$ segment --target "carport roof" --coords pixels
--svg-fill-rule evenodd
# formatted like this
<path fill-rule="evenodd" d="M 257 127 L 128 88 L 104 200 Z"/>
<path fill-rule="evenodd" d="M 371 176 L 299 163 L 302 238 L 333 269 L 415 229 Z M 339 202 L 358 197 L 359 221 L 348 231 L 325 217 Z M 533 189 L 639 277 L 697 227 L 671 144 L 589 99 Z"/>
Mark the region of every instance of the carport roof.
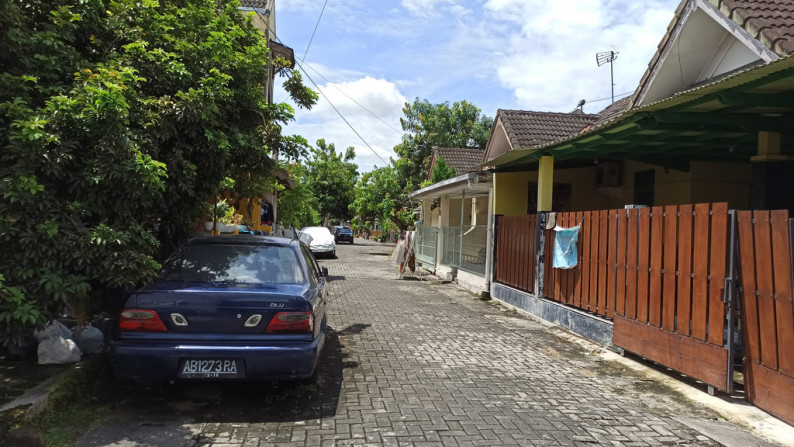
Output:
<path fill-rule="evenodd" d="M 417 201 L 425 199 L 432 199 L 439 198 L 443 196 L 460 196 L 464 194 L 467 198 L 487 196 L 490 190 L 492 183 L 492 174 L 480 171 L 463 174 L 453 178 L 445 180 L 415 191 L 408 196 L 409 199 Z"/>
<path fill-rule="evenodd" d="M 666 99 L 641 107 L 628 110 L 614 118 L 594 123 L 579 132 L 533 148 L 514 150 L 486 163 L 499 171 L 510 171 L 536 169 L 537 160 L 544 155 L 552 155 L 561 162 L 588 159 L 631 159 L 681 170 L 688 170 L 690 161 L 749 161 L 757 152 L 758 131 L 780 132 L 783 155 L 794 155 L 794 57 L 789 57 L 734 73 L 719 80 L 678 93 Z"/>

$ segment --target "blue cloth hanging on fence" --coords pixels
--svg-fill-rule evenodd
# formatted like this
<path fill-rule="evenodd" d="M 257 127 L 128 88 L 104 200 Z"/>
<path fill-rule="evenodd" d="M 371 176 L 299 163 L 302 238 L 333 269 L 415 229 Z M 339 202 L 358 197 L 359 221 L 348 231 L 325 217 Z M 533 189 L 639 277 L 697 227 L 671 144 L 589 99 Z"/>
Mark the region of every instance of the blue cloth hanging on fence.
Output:
<path fill-rule="evenodd" d="M 554 268 L 569 269 L 575 267 L 577 264 L 578 253 L 577 252 L 577 243 L 580 226 L 569 228 L 555 227 L 556 235 L 554 244 L 553 265 Z"/>

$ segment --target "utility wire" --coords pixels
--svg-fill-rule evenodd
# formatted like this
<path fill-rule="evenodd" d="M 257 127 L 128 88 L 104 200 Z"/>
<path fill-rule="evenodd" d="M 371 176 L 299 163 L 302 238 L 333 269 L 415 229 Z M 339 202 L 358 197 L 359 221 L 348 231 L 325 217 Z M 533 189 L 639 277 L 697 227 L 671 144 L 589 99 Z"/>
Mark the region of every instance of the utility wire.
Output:
<path fill-rule="evenodd" d="M 319 16 L 307 47 L 301 60 L 301 64 L 309 68 L 319 76 L 335 88 L 352 101 L 395 132 L 401 135 L 404 133 L 396 129 L 382 119 L 350 96 L 342 90 L 334 83 L 329 80 L 313 67 L 305 63 L 305 59 L 310 46 L 312 42 L 327 4 L 327 0 L 326 0 Z"/>
<path fill-rule="evenodd" d="M 606 97 L 608 98 L 603 98 L 595 100 L 586 100 L 586 104 L 592 103 L 599 102 L 612 99 L 612 97 Z M 635 91 L 628 91 L 630 92 L 619 93 L 621 94 L 616 94 L 615 97 L 618 97 L 625 96 L 634 92 Z"/>
<path fill-rule="evenodd" d="M 298 66 L 301 70 L 320 93 L 354 133 L 358 136 L 365 145 L 369 148 L 371 152 L 387 165 L 388 164 L 370 145 L 348 121 L 337 108 L 329 99 L 323 92 L 303 67 L 302 64 L 298 64 Z"/>
<path fill-rule="evenodd" d="M 348 121 L 337 108 L 324 93 L 317 84 L 306 71 L 303 67 L 303 59 L 299 64 L 296 60 L 296 64 L 309 80 L 337 113 L 350 128 L 369 149 L 372 153 L 380 159 L 387 167 L 389 163 L 380 156 Z M 313 68 L 309 67 L 324 79 L 330 83 L 328 84 L 333 84 L 329 81 Z M 281 42 L 277 35 L 273 34 L 277 42 Z M 369 111 L 360 104 L 356 102 L 360 106 L 366 110 L 370 113 Z M 375 114 L 376 118 L 380 119 Z M 326 9 L 324 5 L 323 10 Z M 313 32 L 312 37 L 313 39 L 314 34 Z M 308 45 L 306 50 L 308 52 Z M 319 23 L 319 17 L 318 19 L 318 25 Z M 309 46 L 311 43 L 310 39 Z M 316 32 L 316 26 L 315 29 Z M 304 56 L 305 59 L 305 53 Z"/>
<path fill-rule="evenodd" d="M 402 131 L 396 129 L 381 118 L 377 115 L 368 109 L 353 98 L 340 88 L 334 83 L 326 78 L 321 73 L 308 64 L 304 63 L 302 65 L 309 68 L 319 76 L 335 88 L 349 99 L 366 111 L 385 125 L 397 133 L 403 135 Z"/>
<path fill-rule="evenodd" d="M 301 61 L 302 63 L 305 59 L 316 32 L 325 9 L 327 5 L 328 0 L 325 0 L 323 7 L 319 16 L 316 23 L 310 39 Z"/>

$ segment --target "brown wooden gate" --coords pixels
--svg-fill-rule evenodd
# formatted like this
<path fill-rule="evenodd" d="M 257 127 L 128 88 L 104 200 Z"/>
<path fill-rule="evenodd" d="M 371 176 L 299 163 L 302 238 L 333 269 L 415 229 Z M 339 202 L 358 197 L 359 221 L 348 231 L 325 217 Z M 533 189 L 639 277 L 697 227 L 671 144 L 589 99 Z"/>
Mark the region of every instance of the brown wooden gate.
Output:
<path fill-rule="evenodd" d="M 535 264 L 537 215 L 525 215 L 521 216 L 497 216 L 497 234 L 495 274 L 497 282 L 508 285 L 527 292 L 532 292 L 535 281 Z"/>
<path fill-rule="evenodd" d="M 792 305 L 792 226 L 787 211 L 738 211 L 739 246 L 742 280 L 742 318 L 745 348 L 744 369 L 745 388 L 748 400 L 790 424 L 794 424 L 794 309 Z"/>
<path fill-rule="evenodd" d="M 729 343 L 730 331 L 726 337 L 726 304 L 723 297 L 728 263 L 728 212 L 726 203 L 718 203 L 618 210 L 615 250 L 616 276 L 613 344 L 700 380 L 714 388 L 731 390 L 732 384 L 732 364 Z"/>

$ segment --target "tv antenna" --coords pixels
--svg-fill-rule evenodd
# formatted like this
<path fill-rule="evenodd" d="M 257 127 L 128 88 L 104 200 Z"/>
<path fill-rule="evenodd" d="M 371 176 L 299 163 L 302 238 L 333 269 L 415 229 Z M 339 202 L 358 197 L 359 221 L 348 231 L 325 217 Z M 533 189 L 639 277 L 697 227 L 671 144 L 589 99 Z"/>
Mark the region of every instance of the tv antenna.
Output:
<path fill-rule="evenodd" d="M 607 63 L 611 64 L 610 66 L 611 92 L 612 94 L 612 103 L 614 103 L 614 86 L 613 61 L 617 58 L 618 52 L 612 51 L 607 52 L 600 52 L 596 54 L 597 63 L 599 67 Z"/>

